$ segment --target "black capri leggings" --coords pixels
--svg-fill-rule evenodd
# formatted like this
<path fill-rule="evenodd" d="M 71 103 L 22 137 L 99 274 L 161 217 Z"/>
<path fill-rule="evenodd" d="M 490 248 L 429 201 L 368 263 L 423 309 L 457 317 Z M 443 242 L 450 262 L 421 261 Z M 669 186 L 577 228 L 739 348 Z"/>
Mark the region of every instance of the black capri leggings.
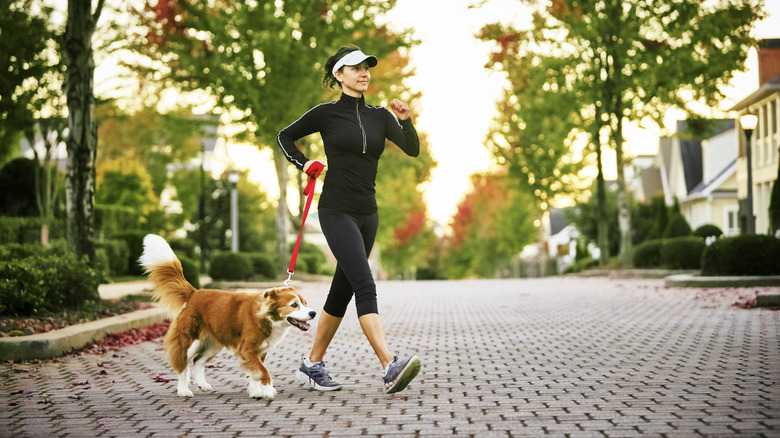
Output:
<path fill-rule="evenodd" d="M 375 240 L 378 227 L 378 213 L 367 215 L 357 215 L 344 213 L 328 208 L 319 208 L 319 215 L 320 224 L 327 242 L 337 261 L 337 265 L 328 296 L 324 305 L 324 309 L 329 315 L 342 318 L 354 293 L 358 317 L 373 313 L 378 313 L 376 290 L 376 285 L 369 266 L 368 259 Z"/>

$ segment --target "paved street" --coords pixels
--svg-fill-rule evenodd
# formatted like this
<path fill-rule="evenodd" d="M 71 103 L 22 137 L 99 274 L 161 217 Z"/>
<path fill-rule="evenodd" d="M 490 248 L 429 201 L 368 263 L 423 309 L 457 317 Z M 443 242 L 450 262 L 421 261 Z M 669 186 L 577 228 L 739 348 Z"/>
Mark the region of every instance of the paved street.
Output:
<path fill-rule="evenodd" d="M 116 353 L 70 357 L 38 363 L 0 364 L 0 437 L 42 436 L 213 437 L 254 436 L 528 436 L 721 436 L 780 437 L 780 311 L 731 307 L 741 290 L 665 289 L 662 280 L 616 280 L 570 277 L 549 279 L 442 282 L 385 282 L 379 284 L 380 310 L 391 350 L 417 354 L 424 360 L 421 373 L 408 390 L 388 397 L 383 391 L 378 363 L 363 337 L 351 306 L 326 360 L 333 377 L 346 385 L 342 391 L 330 393 L 311 392 L 294 381 L 293 372 L 313 341 L 314 332 L 291 332 L 267 361 L 279 394 L 274 402 L 248 399 L 245 380 L 231 355 L 223 352 L 206 372 L 216 391 L 209 393 L 196 392 L 193 398 L 176 397 L 176 380 L 165 361 L 160 340 L 127 347 Z M 321 310 L 327 283 L 296 283 L 314 309 Z"/>

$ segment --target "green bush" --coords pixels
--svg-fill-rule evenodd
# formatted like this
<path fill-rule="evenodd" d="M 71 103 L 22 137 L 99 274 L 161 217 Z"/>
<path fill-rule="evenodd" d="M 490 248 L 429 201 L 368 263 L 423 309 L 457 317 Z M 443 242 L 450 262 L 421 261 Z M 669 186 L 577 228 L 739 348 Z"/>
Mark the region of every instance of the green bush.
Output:
<path fill-rule="evenodd" d="M 304 272 L 318 275 L 325 266 L 327 262 L 327 258 L 324 252 L 317 245 L 307 242 L 303 242 L 299 249 L 298 259 L 296 265 L 296 271 Z M 290 253 L 292 253 L 294 246 L 294 242 L 290 247 Z"/>
<path fill-rule="evenodd" d="M 168 240 L 170 246 L 176 254 L 178 256 L 184 256 L 193 259 L 198 259 L 199 257 L 197 250 L 198 245 L 194 240 L 186 238 L 177 238 Z"/>
<path fill-rule="evenodd" d="M 739 235 L 739 236 L 720 238 L 707 247 L 702 256 L 702 274 L 711 276 L 720 275 L 780 275 L 780 239 L 767 235 Z"/>
<path fill-rule="evenodd" d="M 700 237 L 705 239 L 712 236 L 719 237 L 723 234 L 722 230 L 718 227 L 712 224 L 705 224 L 700 226 L 693 231 L 693 235 Z"/>
<path fill-rule="evenodd" d="M 691 235 L 691 227 L 683 216 L 684 215 L 678 213 L 671 216 L 665 229 L 662 237 L 667 239 L 671 238 L 689 236 Z"/>
<path fill-rule="evenodd" d="M 113 235 L 112 239 L 125 241 L 128 249 L 128 274 L 136 276 L 140 276 L 143 275 L 143 270 L 138 261 L 143 251 L 143 238 L 149 233 L 142 230 L 126 230 L 128 231 L 119 232 Z"/>
<path fill-rule="evenodd" d="M 694 236 L 673 238 L 664 240 L 660 250 L 660 266 L 670 269 L 700 269 L 701 265 L 702 254 L 706 247 L 704 239 Z"/>
<path fill-rule="evenodd" d="M 41 256 L 61 254 L 65 252 L 60 250 L 60 248 L 52 246 L 44 246 L 40 244 L 31 244 L 14 243 L 10 244 L 0 245 L 0 260 L 7 261 L 24 258 L 32 256 Z"/>
<path fill-rule="evenodd" d="M 632 257 L 633 266 L 637 268 L 659 268 L 661 265 L 661 249 L 663 245 L 663 239 L 653 239 L 641 243 L 634 247 Z"/>
<path fill-rule="evenodd" d="M 127 230 L 137 229 L 139 227 L 141 215 L 137 209 L 121 205 L 95 204 L 95 223 L 96 229 L 100 235 L 107 236 L 114 236 Z"/>
<path fill-rule="evenodd" d="M 273 257 L 265 253 L 247 253 L 252 265 L 254 274 L 264 279 L 272 279 L 277 278 L 279 274 Z"/>
<path fill-rule="evenodd" d="M 6 217 L 0 216 L 0 245 L 18 243 L 40 243 L 40 230 L 42 226 L 47 225 L 49 229 L 49 238 L 52 239 L 64 236 L 64 225 L 63 221 L 52 219 L 47 220 L 39 217 Z"/>
<path fill-rule="evenodd" d="M 201 286 L 199 278 L 200 278 L 200 270 L 199 261 L 190 258 L 185 256 L 177 256 L 181 264 L 185 279 L 194 287 L 199 290 Z"/>
<path fill-rule="evenodd" d="M 120 276 L 127 275 L 129 271 L 129 249 L 126 241 L 118 239 L 110 239 L 97 242 L 96 247 L 105 251 L 107 259 L 108 276 Z"/>
<path fill-rule="evenodd" d="M 35 256 L 9 261 L 0 261 L 0 311 L 0 315 L 27 316 L 43 311 L 58 311 L 78 308 L 87 303 L 99 301 L 98 287 L 101 275 L 85 261 L 70 253 L 53 256 Z"/>
<path fill-rule="evenodd" d="M 250 279 L 253 274 L 253 267 L 249 256 L 245 253 L 223 252 L 215 255 L 211 260 L 209 274 L 213 280 L 241 281 Z"/>
<path fill-rule="evenodd" d="M 563 274 L 578 273 L 590 269 L 594 268 L 599 266 L 599 260 L 591 258 L 583 258 L 578 260 L 573 264 L 564 269 Z"/>

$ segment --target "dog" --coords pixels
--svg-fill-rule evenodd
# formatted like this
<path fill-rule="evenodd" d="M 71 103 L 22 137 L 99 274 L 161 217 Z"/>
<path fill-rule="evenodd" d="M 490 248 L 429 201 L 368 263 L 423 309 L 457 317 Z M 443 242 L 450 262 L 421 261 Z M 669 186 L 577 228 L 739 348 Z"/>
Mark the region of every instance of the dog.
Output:
<path fill-rule="evenodd" d="M 233 350 L 243 369 L 249 373 L 248 393 L 250 397 L 273 400 L 276 394 L 270 374 L 264 363 L 269 351 L 280 342 L 291 326 L 306 332 L 310 327 L 309 322 L 315 318 L 316 312 L 309 308 L 305 299 L 292 287 L 273 288 L 260 292 L 238 292 L 209 289 L 196 290 L 184 277 L 180 262 L 167 242 L 161 236 L 150 234 L 145 236 L 143 253 L 139 260 L 154 287 L 152 298 L 168 311 L 171 317 L 171 324 L 164 340 L 164 348 L 172 367 L 178 374 L 177 395 L 190 398 L 193 394 L 188 387 L 191 375 L 201 391 L 211 391 L 212 387 L 205 379 L 205 365 L 224 348 Z"/>

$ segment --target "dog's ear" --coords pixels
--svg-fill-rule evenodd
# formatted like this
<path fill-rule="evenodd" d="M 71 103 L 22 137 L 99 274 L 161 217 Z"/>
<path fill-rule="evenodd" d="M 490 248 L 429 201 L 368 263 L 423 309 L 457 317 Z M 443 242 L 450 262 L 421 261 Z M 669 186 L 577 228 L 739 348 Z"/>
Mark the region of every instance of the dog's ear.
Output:
<path fill-rule="evenodd" d="M 266 299 L 273 299 L 277 297 L 277 289 L 269 289 L 264 292 L 263 297 Z"/>

